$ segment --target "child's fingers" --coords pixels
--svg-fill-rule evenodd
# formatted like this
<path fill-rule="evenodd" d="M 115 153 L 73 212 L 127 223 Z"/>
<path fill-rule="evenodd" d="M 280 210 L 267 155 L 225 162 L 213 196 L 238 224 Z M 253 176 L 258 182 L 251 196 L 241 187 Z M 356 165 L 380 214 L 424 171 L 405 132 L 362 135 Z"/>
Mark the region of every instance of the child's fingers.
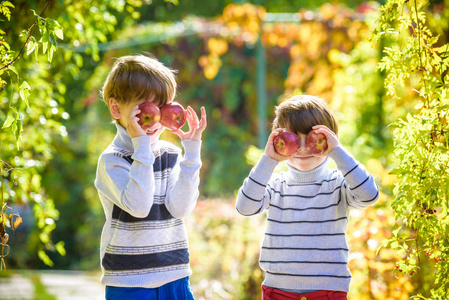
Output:
<path fill-rule="evenodd" d="M 318 156 L 327 156 L 330 152 L 332 150 L 337 147 L 338 147 L 339 144 L 338 135 L 336 134 L 331 130 L 327 127 L 323 125 L 316 125 L 318 126 L 313 126 L 312 128 L 315 132 L 324 134 L 325 135 L 327 140 L 328 148 L 325 152 Z"/>
<path fill-rule="evenodd" d="M 196 122 L 197 124 L 199 123 L 199 119 L 198 116 L 194 110 L 191 106 L 187 106 L 189 107 L 187 108 L 190 113 L 192 117 L 192 120 Z"/>
<path fill-rule="evenodd" d="M 206 111 L 204 107 L 205 106 L 201 107 L 201 120 L 199 126 L 200 129 L 203 130 L 206 128 L 207 124 L 207 118 Z"/>
<path fill-rule="evenodd" d="M 329 131 L 331 130 L 327 127 L 323 125 L 316 125 L 312 127 L 312 130 L 317 131 L 324 131 L 329 130 Z"/>
<path fill-rule="evenodd" d="M 267 143 L 264 150 L 272 152 L 274 151 L 274 140 L 277 135 L 279 135 L 280 132 L 282 132 L 282 129 L 277 129 L 273 131 L 272 131 L 268 138 Z"/>
<path fill-rule="evenodd" d="M 191 130 L 197 128 L 199 123 L 198 117 L 194 110 L 189 106 L 187 109 L 187 114 L 186 112 L 187 117 L 188 125 L 189 123 L 189 127 Z"/>
<path fill-rule="evenodd" d="M 196 113 L 193 109 L 192 107 L 188 106 L 187 109 L 188 114 L 189 118 L 191 124 L 194 125 L 199 123 L 198 117 Z"/>
<path fill-rule="evenodd" d="M 273 142 L 276 136 L 280 134 L 280 132 L 281 132 L 285 129 L 281 128 L 277 128 L 279 129 L 274 129 L 276 130 L 272 131 L 268 138 L 269 143 L 270 142 Z"/>
<path fill-rule="evenodd" d="M 183 140 L 186 134 L 186 133 L 181 130 L 181 129 L 177 129 L 175 130 L 171 130 L 170 132 L 177 135 L 181 140 Z"/>
<path fill-rule="evenodd" d="M 131 119 L 139 114 L 141 111 L 138 107 L 138 105 L 136 105 L 131 111 L 129 114 L 129 118 Z"/>
<path fill-rule="evenodd" d="M 323 125 L 315 125 L 317 126 L 313 126 L 312 128 L 315 132 L 324 134 L 327 137 L 331 137 L 329 136 L 336 137 L 335 133 L 327 127 Z"/>

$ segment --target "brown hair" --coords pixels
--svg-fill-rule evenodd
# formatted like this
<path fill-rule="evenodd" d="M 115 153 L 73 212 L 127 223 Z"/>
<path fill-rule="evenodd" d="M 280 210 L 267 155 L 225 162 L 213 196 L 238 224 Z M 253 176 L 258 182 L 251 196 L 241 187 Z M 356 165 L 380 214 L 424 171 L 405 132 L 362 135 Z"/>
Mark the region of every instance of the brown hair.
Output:
<path fill-rule="evenodd" d="M 311 131 L 313 126 L 318 125 L 325 125 L 336 134 L 338 134 L 338 123 L 334 115 L 324 100 L 315 96 L 307 95 L 296 95 L 286 100 L 276 107 L 275 112 L 275 120 L 274 118 L 272 129 L 282 128 L 286 128 L 293 132 L 298 133 L 306 134 Z"/>
<path fill-rule="evenodd" d="M 175 95 L 177 87 L 175 77 L 176 71 L 165 66 L 155 58 L 144 55 L 136 55 L 134 56 L 124 56 L 117 59 L 112 68 L 103 86 L 102 92 L 103 98 L 108 106 L 111 98 L 114 98 L 119 104 L 125 104 L 142 99 L 147 100 L 154 96 L 154 103 L 161 106 L 172 101 Z"/>

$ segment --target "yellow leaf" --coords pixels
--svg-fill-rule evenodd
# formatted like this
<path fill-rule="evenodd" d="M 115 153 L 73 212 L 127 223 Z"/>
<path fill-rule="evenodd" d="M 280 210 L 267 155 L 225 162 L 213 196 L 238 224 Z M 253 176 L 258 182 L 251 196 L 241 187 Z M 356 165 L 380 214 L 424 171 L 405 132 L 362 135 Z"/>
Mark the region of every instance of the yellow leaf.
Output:
<path fill-rule="evenodd" d="M 203 68 L 207 66 L 209 62 L 208 59 L 208 57 L 204 55 L 200 57 L 198 61 L 198 63 L 202 68 L 203 66 Z"/>
<path fill-rule="evenodd" d="M 14 234 L 14 232 L 18 226 L 22 223 L 22 218 L 18 215 L 14 215 L 12 213 L 9 217 L 11 228 L 13 232 Z M 16 216 L 16 217 L 14 220 L 14 216 Z"/>
<path fill-rule="evenodd" d="M 218 75 L 219 68 L 216 68 L 218 67 L 211 65 L 213 66 L 206 66 L 203 71 L 206 78 L 210 80 L 216 77 L 217 73 Z"/>

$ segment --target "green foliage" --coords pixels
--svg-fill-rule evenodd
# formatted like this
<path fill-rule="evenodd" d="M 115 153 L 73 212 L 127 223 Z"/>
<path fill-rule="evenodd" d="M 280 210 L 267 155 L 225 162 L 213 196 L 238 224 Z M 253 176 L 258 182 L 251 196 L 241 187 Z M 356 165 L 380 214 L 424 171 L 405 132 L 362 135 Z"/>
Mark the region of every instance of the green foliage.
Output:
<path fill-rule="evenodd" d="M 0 14 L 4 16 L 0 33 L 0 141 L 0 168 L 2 193 L 1 198 L 1 208 L 2 216 L 13 215 L 18 207 L 25 206 L 33 209 L 36 225 L 33 229 L 28 228 L 37 238 L 30 245 L 29 251 L 37 253 L 47 266 L 52 264 L 47 252 L 55 251 L 63 255 L 65 252 L 63 243 L 52 243 L 51 232 L 55 229 L 59 214 L 53 199 L 49 197 L 41 183 L 46 167 L 55 154 L 53 143 L 55 138 L 68 139 L 67 128 L 63 125 L 70 117 L 72 95 L 67 94 L 66 81 L 76 81 L 86 58 L 99 60 L 98 42 L 105 42 L 112 37 L 117 25 L 136 22 L 140 15 L 135 8 L 142 6 L 142 1 L 133 0 L 123 1 L 51 1 L 39 2 L 23 0 L 11 2 L 7 1 L 0 1 Z M 74 51 L 79 46 L 84 46 L 91 57 L 84 57 Z M 33 219 L 25 219 L 24 223 L 32 223 Z M 9 243 L 15 242 L 12 235 Z M 6 223 L 2 222 L 2 229 Z"/>
<path fill-rule="evenodd" d="M 393 233 L 392 237 L 382 244 L 388 246 L 402 256 L 396 267 L 400 272 L 413 275 L 419 271 L 420 262 L 425 254 L 434 262 L 435 275 L 434 288 L 429 295 L 417 295 L 422 298 L 444 299 L 449 292 L 449 271 L 448 267 L 449 255 L 449 220 L 448 213 L 449 191 L 449 127 L 448 123 L 449 95 L 449 78 L 447 71 L 449 64 L 449 44 L 440 37 L 434 35 L 434 29 L 427 26 L 429 18 L 433 18 L 432 7 L 428 7 L 429 2 L 419 1 L 389 1 L 381 8 L 381 16 L 373 35 L 375 39 L 386 38 L 392 40 L 392 45 L 386 48 L 385 55 L 379 65 L 379 69 L 387 71 L 385 85 L 388 95 L 396 98 L 411 97 L 416 109 L 406 117 L 394 123 L 394 154 L 397 160 L 397 166 L 392 172 L 399 179 L 394 189 L 395 201 L 391 204 L 400 225 Z"/>

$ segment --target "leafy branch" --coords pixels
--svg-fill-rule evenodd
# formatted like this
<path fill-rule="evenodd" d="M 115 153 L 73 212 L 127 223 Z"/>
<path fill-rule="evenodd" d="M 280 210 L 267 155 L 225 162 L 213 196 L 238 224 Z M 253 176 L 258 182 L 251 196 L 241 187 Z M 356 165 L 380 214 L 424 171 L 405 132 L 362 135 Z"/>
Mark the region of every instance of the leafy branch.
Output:
<path fill-rule="evenodd" d="M 420 253 L 425 252 L 434 263 L 435 277 L 435 289 L 431 291 L 432 297 L 438 298 L 448 294 L 449 278 L 449 271 L 446 266 L 449 256 L 448 248 L 441 245 L 442 238 L 449 235 L 447 224 L 449 218 L 447 204 L 449 189 L 441 184 L 449 182 L 449 175 L 446 171 L 449 164 L 447 123 L 449 103 L 447 97 L 449 86 L 444 84 L 447 70 L 449 66 L 448 45 L 438 48 L 434 46 L 439 40 L 426 25 L 426 19 L 432 17 L 423 10 L 429 3 L 420 6 L 417 0 L 389 0 L 382 9 L 383 13 L 373 33 L 373 37 L 386 36 L 385 29 L 398 28 L 397 34 L 388 36 L 391 40 L 392 46 L 386 49 L 386 54 L 377 68 L 387 71 L 386 87 L 389 95 L 400 98 L 410 94 L 407 90 L 418 92 L 418 97 L 412 100 L 416 101 L 415 111 L 408 113 L 406 120 L 400 120 L 394 124 L 395 147 L 394 152 L 399 166 L 392 172 L 398 176 L 399 180 L 394 189 L 396 199 L 392 204 L 396 217 L 404 226 L 404 231 L 400 236 L 396 234 L 391 238 L 383 242 L 381 246 L 390 248 L 403 256 L 396 266 L 404 273 L 412 275 L 419 271 Z M 396 46 L 402 38 L 407 42 L 403 47 Z"/>
<path fill-rule="evenodd" d="M 53 0 L 49 0 L 46 5 L 45 7 L 39 15 L 38 17 L 40 17 L 38 19 L 32 26 L 28 32 L 26 40 L 21 49 L 18 55 L 11 61 L 0 68 L 0 71 L 7 68 L 13 64 L 16 60 L 18 60 L 24 50 L 27 46 L 29 41 L 33 34 L 35 29 L 38 25 L 41 18 L 43 18 L 45 12 L 49 6 L 52 1 Z"/>

